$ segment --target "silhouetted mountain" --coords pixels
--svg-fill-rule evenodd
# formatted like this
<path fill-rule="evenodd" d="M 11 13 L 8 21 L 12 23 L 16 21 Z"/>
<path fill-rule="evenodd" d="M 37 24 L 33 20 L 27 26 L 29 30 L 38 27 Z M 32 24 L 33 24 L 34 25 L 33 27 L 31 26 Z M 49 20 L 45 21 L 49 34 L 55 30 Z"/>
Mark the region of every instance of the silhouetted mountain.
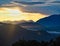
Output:
<path fill-rule="evenodd" d="M 39 24 L 34 22 L 35 21 L 29 20 L 31 21 L 23 21 L 25 22 L 20 21 L 19 25 L 24 28 L 28 30 L 36 31 L 41 30 L 45 30 L 45 27 Z"/>
<path fill-rule="evenodd" d="M 38 20 L 37 22 L 44 25 L 51 26 L 60 26 L 60 15 L 51 15 L 51 16 Z"/>
<path fill-rule="evenodd" d="M 60 14 L 56 15 L 52 15 L 48 17 L 38 20 L 37 23 L 38 23 L 45 26 L 46 27 L 50 30 L 55 31 L 60 31 Z"/>
<path fill-rule="evenodd" d="M 28 21 L 23 20 L 19 21 L 4 21 L 3 23 L 15 24 L 17 24 L 21 26 L 21 27 L 26 29 L 29 30 L 36 31 L 41 30 L 45 30 L 45 27 L 39 24 L 34 22 L 35 21 L 30 20 Z"/>
<path fill-rule="evenodd" d="M 25 20 L 21 20 L 21 22 L 20 20 L 18 24 L 30 23 L 34 23 L 34 21 L 32 20 L 27 21 Z"/>
<path fill-rule="evenodd" d="M 27 21 L 25 20 L 21 20 L 19 21 L 5 21 L 1 22 L 4 23 L 15 24 L 24 23 L 31 22 L 35 22 L 32 20 Z"/>
<path fill-rule="evenodd" d="M 27 30 L 26 28 L 22 28 L 19 24 L 15 24 L 5 23 L 0 23 L 0 37 L 1 41 L 0 39 L 0 45 L 3 46 L 9 46 L 14 42 L 20 39 L 31 40 L 35 40 L 39 41 L 44 40 L 44 41 L 49 40 L 52 38 L 54 38 L 56 36 L 52 37 L 54 36 L 48 33 L 44 30 L 39 31 L 41 30 L 35 31 Z"/>

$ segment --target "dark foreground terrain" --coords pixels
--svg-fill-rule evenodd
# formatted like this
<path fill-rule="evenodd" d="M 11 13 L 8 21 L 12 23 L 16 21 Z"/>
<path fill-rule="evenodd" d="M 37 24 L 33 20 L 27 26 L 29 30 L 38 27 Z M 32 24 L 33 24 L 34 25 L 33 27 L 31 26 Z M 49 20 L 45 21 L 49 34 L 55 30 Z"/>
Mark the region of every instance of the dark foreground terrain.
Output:
<path fill-rule="evenodd" d="M 55 38 L 57 39 L 53 39 L 51 40 L 46 42 L 44 41 L 39 42 L 35 40 L 29 40 L 27 41 L 23 39 L 24 40 L 20 40 L 12 44 L 12 46 L 60 46 L 60 37 Z"/>

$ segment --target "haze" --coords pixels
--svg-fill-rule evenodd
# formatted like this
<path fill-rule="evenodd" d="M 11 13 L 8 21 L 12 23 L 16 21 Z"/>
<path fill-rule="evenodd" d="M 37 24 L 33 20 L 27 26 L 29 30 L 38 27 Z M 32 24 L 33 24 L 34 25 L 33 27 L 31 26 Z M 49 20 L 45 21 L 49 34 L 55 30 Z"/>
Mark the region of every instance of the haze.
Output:
<path fill-rule="evenodd" d="M 19 8 L 21 7 L 10 7 L 12 8 L 5 7 L 1 7 L 0 10 L 0 21 L 14 21 L 27 20 L 31 20 L 36 21 L 42 18 L 47 17 L 43 14 L 37 13 L 30 13 L 24 12 Z"/>

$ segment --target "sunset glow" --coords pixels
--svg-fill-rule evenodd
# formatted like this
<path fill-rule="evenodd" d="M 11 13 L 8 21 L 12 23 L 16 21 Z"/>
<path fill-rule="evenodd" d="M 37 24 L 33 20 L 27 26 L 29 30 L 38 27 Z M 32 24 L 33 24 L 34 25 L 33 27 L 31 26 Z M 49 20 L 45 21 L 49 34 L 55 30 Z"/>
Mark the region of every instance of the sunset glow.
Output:
<path fill-rule="evenodd" d="M 0 21 L 9 21 L 7 20 L 11 21 L 15 21 L 24 20 L 30 20 L 37 21 L 38 19 L 46 17 L 44 14 L 36 13 L 30 13 L 22 12 L 20 8 L 19 7 L 15 7 L 11 8 L 1 7 L 0 10 Z"/>

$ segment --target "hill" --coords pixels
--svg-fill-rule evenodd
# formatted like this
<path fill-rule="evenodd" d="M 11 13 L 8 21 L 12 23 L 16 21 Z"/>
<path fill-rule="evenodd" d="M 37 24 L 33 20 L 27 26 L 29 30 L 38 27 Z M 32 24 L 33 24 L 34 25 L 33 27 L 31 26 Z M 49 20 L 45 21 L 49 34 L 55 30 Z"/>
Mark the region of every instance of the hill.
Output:
<path fill-rule="evenodd" d="M 46 41 L 52 39 L 50 38 L 55 38 L 50 34 L 48 33 L 44 30 L 40 30 L 36 31 L 28 30 L 27 29 L 22 27 L 18 24 L 14 24 L 6 23 L 1 23 L 0 21 L 0 46 L 9 46 L 14 42 L 20 39 L 31 40 L 35 40 L 39 41 L 43 40 Z"/>
<path fill-rule="evenodd" d="M 53 15 L 52 15 L 48 17 L 38 20 L 37 23 L 38 23 L 45 26 L 47 29 L 51 31 L 51 30 L 54 31 L 60 31 L 60 14 L 55 15 L 57 14 Z"/>

